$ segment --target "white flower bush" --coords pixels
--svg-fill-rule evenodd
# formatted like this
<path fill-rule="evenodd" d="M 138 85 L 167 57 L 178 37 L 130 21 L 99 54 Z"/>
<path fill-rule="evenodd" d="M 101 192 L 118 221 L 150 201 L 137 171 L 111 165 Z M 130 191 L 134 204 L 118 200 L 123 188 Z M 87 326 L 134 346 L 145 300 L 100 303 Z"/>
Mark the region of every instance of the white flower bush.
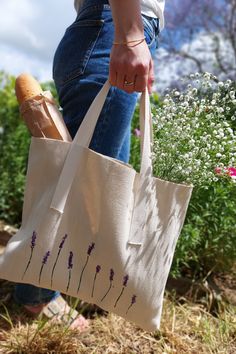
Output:
<path fill-rule="evenodd" d="M 230 123 L 236 120 L 236 104 L 235 83 L 229 80 L 225 82 L 219 82 L 217 78 L 209 73 L 201 74 L 197 73 L 191 75 L 188 79 L 192 83 L 187 85 L 186 89 L 182 93 L 176 90 L 168 91 L 161 106 L 153 108 L 153 125 L 154 131 L 153 154 L 152 154 L 155 176 L 172 182 L 191 184 L 195 186 L 207 185 L 217 181 L 221 178 L 227 178 L 232 182 L 236 182 L 236 134 Z"/>

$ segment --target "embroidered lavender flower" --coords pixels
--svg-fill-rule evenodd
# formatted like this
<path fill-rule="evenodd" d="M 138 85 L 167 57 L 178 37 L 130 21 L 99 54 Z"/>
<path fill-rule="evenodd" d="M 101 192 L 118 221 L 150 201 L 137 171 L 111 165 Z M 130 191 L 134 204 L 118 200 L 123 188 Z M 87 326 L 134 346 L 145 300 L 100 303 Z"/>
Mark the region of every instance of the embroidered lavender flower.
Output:
<path fill-rule="evenodd" d="M 45 265 L 46 265 L 48 258 L 50 255 L 50 251 L 47 251 L 43 258 L 41 267 L 39 275 L 39 284 L 40 284 L 42 272 Z"/>
<path fill-rule="evenodd" d="M 67 293 L 70 285 L 71 276 L 71 272 L 73 267 L 73 262 L 72 264 L 73 258 L 73 253 L 71 250 L 69 256 L 68 261 L 68 265 L 69 275 L 67 287 L 66 291 Z"/>
<path fill-rule="evenodd" d="M 59 246 L 59 249 L 62 249 L 66 239 L 68 236 L 66 233 L 64 237 L 63 237 L 61 242 Z"/>
<path fill-rule="evenodd" d="M 114 271 L 112 268 L 110 271 L 110 277 L 109 278 L 112 283 L 114 276 Z"/>
<path fill-rule="evenodd" d="M 47 262 L 48 258 L 50 255 L 50 251 L 47 251 L 44 257 L 43 258 L 42 264 L 43 262 L 44 266 Z"/>
<path fill-rule="evenodd" d="M 36 244 L 36 241 L 37 235 L 35 231 L 34 230 L 32 235 L 31 242 L 31 249 L 35 249 L 34 248 Z"/>
<path fill-rule="evenodd" d="M 78 293 L 81 285 L 83 274 L 88 263 L 89 259 L 90 256 L 95 246 L 95 243 L 91 243 L 88 248 L 87 253 L 87 258 L 83 268 L 81 272 L 79 283 L 77 290 L 77 294 Z"/>
<path fill-rule="evenodd" d="M 135 295 L 133 295 L 131 301 L 131 303 L 128 308 L 126 312 L 126 315 L 130 309 L 136 302 L 137 296 Z"/>
<path fill-rule="evenodd" d="M 62 239 L 61 244 L 60 242 L 58 253 L 54 264 L 53 267 L 51 275 L 51 288 L 53 284 L 53 277 L 56 265 L 58 261 L 58 259 L 60 255 L 62 249 L 64 245 L 66 238 L 67 240 L 68 235 L 66 233 Z"/>
<path fill-rule="evenodd" d="M 30 249 L 31 247 L 31 252 L 27 265 L 23 274 L 22 279 L 24 278 L 25 274 L 28 269 L 31 262 L 31 261 L 33 254 L 34 249 L 36 245 L 36 243 L 37 233 L 34 231 L 33 231 L 31 239 L 31 244 Z"/>
<path fill-rule="evenodd" d="M 112 287 L 113 283 L 114 275 L 114 270 L 112 269 L 110 269 L 110 274 L 109 278 L 110 284 L 108 289 L 103 297 L 102 296 L 101 302 L 103 301 L 110 291 Z"/>
<path fill-rule="evenodd" d="M 91 297 L 93 297 L 94 293 L 95 284 L 97 276 L 101 269 L 101 266 L 99 265 L 96 266 L 96 271 L 94 277 L 92 291 Z"/>
<path fill-rule="evenodd" d="M 115 308 L 117 304 L 123 294 L 124 291 L 126 286 L 127 286 L 128 281 L 129 277 L 128 275 L 125 275 L 123 279 L 123 286 L 119 296 L 118 297 L 114 305 Z"/>
<path fill-rule="evenodd" d="M 73 262 L 72 264 L 73 256 L 73 252 L 71 251 L 69 256 L 68 263 L 68 268 L 70 271 L 73 267 Z"/>
<path fill-rule="evenodd" d="M 87 254 L 90 256 L 93 249 L 94 249 L 95 245 L 95 243 L 91 243 L 88 248 Z"/>
<path fill-rule="evenodd" d="M 127 284 L 129 277 L 127 274 L 123 279 L 123 286 L 126 287 L 127 285 Z"/>

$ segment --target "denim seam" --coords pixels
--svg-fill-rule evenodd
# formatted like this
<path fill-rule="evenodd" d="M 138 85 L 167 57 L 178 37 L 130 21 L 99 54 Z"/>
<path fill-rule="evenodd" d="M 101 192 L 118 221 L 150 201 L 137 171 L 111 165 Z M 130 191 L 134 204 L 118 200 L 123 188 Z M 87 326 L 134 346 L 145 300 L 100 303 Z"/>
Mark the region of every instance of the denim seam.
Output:
<path fill-rule="evenodd" d="M 85 19 L 86 20 L 81 20 L 76 22 L 76 21 L 71 25 L 68 27 L 66 31 L 67 31 L 74 28 L 81 27 L 93 27 L 102 26 L 104 22 L 104 20 L 102 19 L 93 20 L 89 20 Z"/>
<path fill-rule="evenodd" d="M 100 27 L 97 33 L 96 39 L 94 41 L 91 41 L 91 45 L 93 42 L 93 45 L 88 49 L 86 54 L 84 56 L 83 65 L 82 63 L 82 68 L 80 68 L 67 75 L 60 83 L 62 85 L 64 85 L 71 81 L 77 77 L 82 75 L 84 72 L 87 66 L 89 60 L 91 56 L 95 46 L 98 40 L 99 36 L 104 24 L 104 20 L 103 19 Z"/>

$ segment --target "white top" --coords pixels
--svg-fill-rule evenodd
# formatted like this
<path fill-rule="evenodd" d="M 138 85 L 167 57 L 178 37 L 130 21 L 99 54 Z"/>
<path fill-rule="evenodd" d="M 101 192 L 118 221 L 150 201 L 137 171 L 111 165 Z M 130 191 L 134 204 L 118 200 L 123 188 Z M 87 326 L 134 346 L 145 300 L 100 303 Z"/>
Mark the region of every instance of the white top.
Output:
<path fill-rule="evenodd" d="M 156 17 L 160 19 L 160 29 L 163 29 L 164 25 L 164 12 L 165 0 L 140 0 L 141 8 L 141 12 L 146 15 L 152 17 Z M 84 0 L 74 0 L 74 5 L 77 12 L 78 12 Z"/>

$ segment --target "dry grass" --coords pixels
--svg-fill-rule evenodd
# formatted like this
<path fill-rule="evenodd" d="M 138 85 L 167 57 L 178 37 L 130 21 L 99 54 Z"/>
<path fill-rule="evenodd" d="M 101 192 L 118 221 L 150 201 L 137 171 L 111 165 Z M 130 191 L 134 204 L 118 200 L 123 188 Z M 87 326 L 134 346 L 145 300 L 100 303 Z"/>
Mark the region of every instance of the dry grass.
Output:
<path fill-rule="evenodd" d="M 227 354 L 236 353 L 236 307 L 231 305 L 221 306 L 218 316 L 214 316 L 207 312 L 204 306 L 184 301 L 177 303 L 168 296 L 165 301 L 163 312 L 161 331 L 153 333 L 144 332 L 135 326 L 114 315 L 98 316 L 91 320 L 91 325 L 88 331 L 81 334 L 45 321 L 28 321 L 14 305 L 8 306 L 10 314 L 5 307 L 1 307 L 2 317 L 0 321 L 0 354 L 16 353 L 23 354 L 67 354 L 85 353 L 104 354 L 133 354 L 137 353 L 144 354 L 170 354 L 175 353 L 179 354 L 222 353 Z"/>

